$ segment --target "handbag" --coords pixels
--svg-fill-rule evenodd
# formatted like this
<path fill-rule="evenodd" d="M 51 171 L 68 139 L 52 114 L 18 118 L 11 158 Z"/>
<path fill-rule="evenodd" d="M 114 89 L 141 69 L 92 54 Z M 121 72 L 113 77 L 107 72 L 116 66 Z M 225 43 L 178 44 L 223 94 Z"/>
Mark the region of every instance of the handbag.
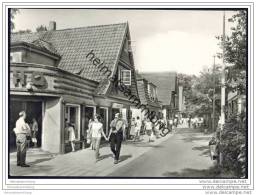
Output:
<path fill-rule="evenodd" d="M 91 143 L 91 139 L 89 137 L 86 141 L 87 144 L 90 144 Z"/>
<path fill-rule="evenodd" d="M 37 143 L 37 139 L 33 137 L 32 140 L 33 143 Z"/>

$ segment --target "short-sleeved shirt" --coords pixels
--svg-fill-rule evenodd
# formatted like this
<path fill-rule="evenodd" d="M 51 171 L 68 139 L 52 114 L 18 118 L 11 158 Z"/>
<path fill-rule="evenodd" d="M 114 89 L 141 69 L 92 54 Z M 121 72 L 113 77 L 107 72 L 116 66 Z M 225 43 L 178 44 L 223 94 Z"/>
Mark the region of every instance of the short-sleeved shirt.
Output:
<path fill-rule="evenodd" d="M 102 130 L 103 124 L 99 122 L 95 123 L 97 122 L 93 122 L 91 125 L 92 137 L 99 138 L 102 136 Z"/>
<path fill-rule="evenodd" d="M 140 120 L 136 120 L 136 121 L 135 125 L 136 123 L 135 128 L 136 130 L 140 130 L 141 129 L 141 125 L 142 125 Z"/>
<path fill-rule="evenodd" d="M 124 121 L 122 119 L 118 119 L 116 120 L 112 120 L 112 123 L 111 121 L 110 127 L 112 128 L 112 132 L 115 133 L 119 132 L 117 131 L 122 131 L 124 126 Z"/>
<path fill-rule="evenodd" d="M 152 130 L 152 123 L 150 121 L 146 121 L 145 124 L 146 131 L 147 130 Z"/>
<path fill-rule="evenodd" d="M 30 134 L 30 128 L 28 124 L 24 122 L 26 121 L 21 117 L 16 121 L 16 126 L 14 130 L 15 132 L 15 134 Z"/>

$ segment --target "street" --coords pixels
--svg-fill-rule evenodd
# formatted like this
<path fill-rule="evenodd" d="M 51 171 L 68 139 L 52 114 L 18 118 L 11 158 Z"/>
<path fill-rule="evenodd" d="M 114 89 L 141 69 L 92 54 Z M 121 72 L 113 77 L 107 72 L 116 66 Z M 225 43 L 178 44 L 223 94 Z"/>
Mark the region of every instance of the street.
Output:
<path fill-rule="evenodd" d="M 175 135 L 159 145 L 153 148 L 138 158 L 127 165 L 113 172 L 110 176 L 137 177 L 211 177 L 213 176 L 210 170 L 213 164 L 209 156 L 209 151 L 208 147 L 209 135 L 205 135 L 201 133 L 198 129 L 194 129 L 182 128 L 184 129 L 179 129 Z"/>
<path fill-rule="evenodd" d="M 142 136 L 142 140 L 139 142 L 124 142 L 121 150 L 120 163 L 116 165 L 113 164 L 113 159 L 108 144 L 106 144 L 100 149 L 101 156 L 101 160 L 95 164 L 94 159 L 94 152 L 88 148 L 77 152 L 60 155 L 56 155 L 33 152 L 32 148 L 28 152 L 27 163 L 32 166 L 29 168 L 16 167 L 16 158 L 15 153 L 12 153 L 10 158 L 10 174 L 13 176 L 68 176 L 91 177 L 98 176 L 121 177 L 214 177 L 214 174 L 211 169 L 213 163 L 210 159 L 209 154 L 208 143 L 211 135 L 206 135 L 197 129 L 182 128 L 178 128 L 175 133 L 169 134 L 165 137 L 158 139 L 151 143 L 147 142 L 146 136 Z"/>

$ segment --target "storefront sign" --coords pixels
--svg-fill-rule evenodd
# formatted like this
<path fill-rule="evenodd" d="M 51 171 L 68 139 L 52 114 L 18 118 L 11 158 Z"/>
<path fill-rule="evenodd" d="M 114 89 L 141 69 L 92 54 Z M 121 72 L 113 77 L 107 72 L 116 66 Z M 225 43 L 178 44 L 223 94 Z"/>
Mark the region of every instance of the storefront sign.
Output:
<path fill-rule="evenodd" d="M 115 103 L 113 103 L 112 106 L 112 108 L 123 108 L 123 104 Z"/>
<path fill-rule="evenodd" d="M 31 76 L 31 84 L 38 87 L 42 87 L 45 86 L 46 82 L 46 80 L 44 76 L 43 77 L 43 73 L 39 72 L 33 72 Z M 24 75 L 24 71 L 20 70 L 15 70 L 13 73 L 13 84 L 16 86 L 19 82 L 22 86 L 26 86 L 27 82 L 26 80 L 27 78 L 25 74 Z"/>

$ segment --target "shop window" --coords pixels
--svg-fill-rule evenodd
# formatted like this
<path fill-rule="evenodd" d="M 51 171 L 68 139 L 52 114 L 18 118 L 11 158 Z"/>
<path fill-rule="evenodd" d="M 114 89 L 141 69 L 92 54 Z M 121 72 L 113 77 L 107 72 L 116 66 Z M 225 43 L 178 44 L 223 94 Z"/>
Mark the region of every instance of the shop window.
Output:
<path fill-rule="evenodd" d="M 22 61 L 22 52 L 13 52 L 11 53 L 10 54 L 10 62 L 13 63 L 21 63 Z"/>
<path fill-rule="evenodd" d="M 77 140 L 81 139 L 80 138 L 80 107 L 75 105 L 67 105 L 65 108 L 65 122 L 69 123 L 74 127 L 75 131 L 75 135 Z M 66 133 L 65 137 L 65 141 L 68 141 L 68 137 L 69 137 Z"/>
<path fill-rule="evenodd" d="M 125 85 L 131 85 L 131 70 L 121 70 L 120 74 L 121 73 L 120 77 L 121 75 L 121 82 Z"/>

